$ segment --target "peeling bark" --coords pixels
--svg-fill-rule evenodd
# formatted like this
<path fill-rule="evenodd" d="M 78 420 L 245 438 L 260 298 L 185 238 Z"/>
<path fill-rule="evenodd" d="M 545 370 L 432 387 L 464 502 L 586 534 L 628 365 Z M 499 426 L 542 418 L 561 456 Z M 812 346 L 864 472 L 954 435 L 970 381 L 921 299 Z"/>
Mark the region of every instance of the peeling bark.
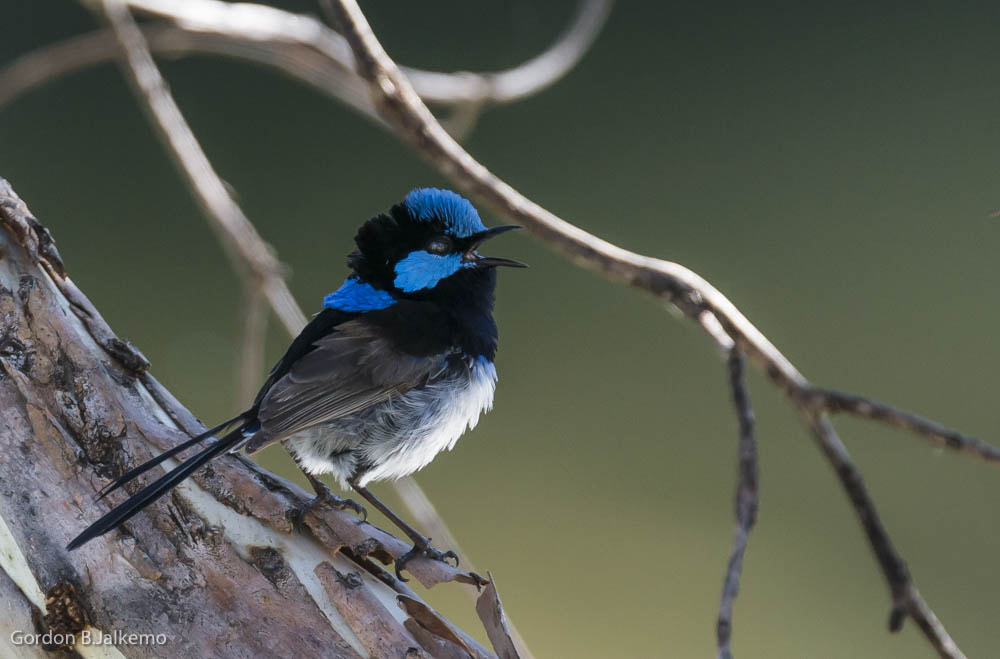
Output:
<path fill-rule="evenodd" d="M 307 514 L 301 534 L 294 529 L 293 515 L 309 494 L 240 457 L 223 456 L 125 525 L 71 553 L 63 547 L 84 527 L 161 472 L 157 471 L 100 502 L 93 496 L 108 480 L 200 430 L 202 426 L 150 375 L 148 362 L 133 346 L 117 337 L 67 275 L 51 237 L 4 181 L 0 178 L 0 607 L 0 657 L 43 656 L 39 646 L 14 646 L 12 631 L 76 633 L 75 651 L 84 656 L 169 657 L 185 655 L 221 657 L 295 656 L 322 657 L 455 656 L 456 649 L 470 656 L 496 656 L 439 616 L 372 558 L 386 563 L 408 551 L 409 545 L 345 512 L 333 510 Z M 472 576 L 437 562 L 417 558 L 407 567 L 426 587 L 450 580 L 474 584 Z M 162 634 L 166 643 L 116 644 L 117 650 L 83 645 L 80 632 Z"/>

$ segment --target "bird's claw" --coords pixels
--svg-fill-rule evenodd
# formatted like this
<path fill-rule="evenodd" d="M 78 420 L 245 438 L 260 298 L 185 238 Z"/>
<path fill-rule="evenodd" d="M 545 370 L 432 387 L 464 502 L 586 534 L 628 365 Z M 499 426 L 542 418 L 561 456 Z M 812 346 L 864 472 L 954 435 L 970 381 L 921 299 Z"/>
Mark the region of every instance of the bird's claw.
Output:
<path fill-rule="evenodd" d="M 334 494 L 327 489 L 323 492 L 319 493 L 311 499 L 303 504 L 296 510 L 295 519 L 295 525 L 298 532 L 301 532 L 301 527 L 306 515 L 310 512 L 316 511 L 323 508 L 334 508 L 340 510 L 351 510 L 361 517 L 363 522 L 367 520 L 367 511 L 363 506 L 352 499 L 340 497 Z"/>
<path fill-rule="evenodd" d="M 405 582 L 409 580 L 401 576 L 401 571 L 405 568 L 408 562 L 414 558 L 420 556 L 447 563 L 449 558 L 454 561 L 454 567 L 458 568 L 460 561 L 458 555 L 453 551 L 449 550 L 443 552 L 433 547 L 430 543 L 430 537 L 421 542 L 417 542 L 406 554 L 395 560 L 395 572 L 398 579 Z"/>
<path fill-rule="evenodd" d="M 330 504 L 341 510 L 345 510 L 349 509 L 355 512 L 361 519 L 361 521 L 367 521 L 367 511 L 364 506 L 363 506 L 354 500 L 349 498 L 336 497 L 336 495 L 332 495 L 337 501 Z"/>

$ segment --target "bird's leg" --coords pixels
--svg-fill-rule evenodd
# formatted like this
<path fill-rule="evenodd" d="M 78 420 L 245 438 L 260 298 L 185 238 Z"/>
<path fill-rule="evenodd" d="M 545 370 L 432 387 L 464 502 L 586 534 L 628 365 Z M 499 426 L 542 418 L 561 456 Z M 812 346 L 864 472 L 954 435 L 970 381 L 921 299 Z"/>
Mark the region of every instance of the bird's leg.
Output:
<path fill-rule="evenodd" d="M 296 464 L 308 480 L 316 496 L 311 499 L 299 508 L 296 515 L 296 528 L 300 527 L 302 521 L 307 513 L 315 509 L 328 506 L 342 510 L 351 509 L 365 520 L 367 519 L 367 512 L 365 508 L 352 499 L 339 497 L 335 494 L 317 477 L 305 469 L 297 457 L 293 453 L 293 458 Z"/>
<path fill-rule="evenodd" d="M 367 488 L 359 485 L 356 476 L 347 481 L 358 493 L 404 532 L 413 543 L 412 549 L 395 561 L 395 568 L 396 576 L 402 581 L 409 581 L 402 576 L 401 572 L 409 561 L 418 556 L 422 556 L 444 562 L 449 558 L 454 560 L 456 568 L 459 564 L 459 557 L 452 551 L 441 552 L 431 545 L 431 539 L 423 535 L 407 523 L 383 503 Z"/>

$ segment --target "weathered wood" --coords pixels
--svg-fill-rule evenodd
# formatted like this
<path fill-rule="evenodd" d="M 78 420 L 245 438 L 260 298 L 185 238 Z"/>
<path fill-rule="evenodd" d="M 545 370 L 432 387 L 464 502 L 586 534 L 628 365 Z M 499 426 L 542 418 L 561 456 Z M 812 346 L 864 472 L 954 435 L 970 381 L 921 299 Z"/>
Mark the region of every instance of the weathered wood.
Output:
<path fill-rule="evenodd" d="M 488 636 L 500 659 L 521 659 L 512 635 L 509 623 L 503 609 L 492 575 L 490 574 L 490 581 L 478 598 L 476 605 L 476 610 L 487 632 Z"/>
<path fill-rule="evenodd" d="M 71 537 L 143 484 L 136 483 L 100 502 L 93 496 L 111 477 L 188 437 L 201 426 L 148 372 L 148 363 L 134 347 L 115 336 L 90 302 L 68 279 L 52 238 L 0 178 L 0 604 L 1 656 L 40 656 L 38 646 L 16 646 L 10 632 L 31 623 L 24 631 L 77 633 L 75 649 L 84 656 L 171 657 L 186 655 L 220 657 L 304 656 L 309 657 L 434 656 L 441 643 L 430 634 L 418 639 L 405 629 L 409 615 L 396 604 L 399 592 L 414 599 L 413 591 L 386 576 L 368 557 L 387 562 L 407 551 L 409 545 L 345 512 L 331 510 L 308 515 L 301 533 L 290 520 L 309 494 L 240 457 L 224 456 L 122 527 L 70 553 L 63 548 Z M 470 576 L 441 563 L 417 559 L 407 566 L 425 586 L 450 581 L 473 582 Z M 79 639 L 92 632 L 149 634 L 141 644 L 120 642 L 110 649 L 84 645 Z M 493 655 L 477 645 L 472 652 Z M 158 468 L 142 482 L 163 473 Z"/>

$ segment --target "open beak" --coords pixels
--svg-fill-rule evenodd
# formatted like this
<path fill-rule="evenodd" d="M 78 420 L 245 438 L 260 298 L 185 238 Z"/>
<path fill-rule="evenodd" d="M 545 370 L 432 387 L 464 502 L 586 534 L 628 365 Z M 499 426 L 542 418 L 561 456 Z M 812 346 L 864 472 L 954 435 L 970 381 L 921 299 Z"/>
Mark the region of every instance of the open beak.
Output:
<path fill-rule="evenodd" d="M 527 264 L 515 260 L 498 257 L 480 257 L 476 262 L 478 267 L 494 267 L 501 266 L 521 268 L 529 268 Z"/>
<path fill-rule="evenodd" d="M 529 267 L 525 264 L 515 260 L 497 257 L 482 257 L 474 254 L 475 250 L 484 242 L 503 233 L 513 230 L 523 228 L 518 225 L 503 225 L 501 226 L 493 227 L 473 235 L 469 239 L 469 246 L 467 253 L 471 255 L 477 267 L 496 267 L 500 266 L 524 268 Z"/>

